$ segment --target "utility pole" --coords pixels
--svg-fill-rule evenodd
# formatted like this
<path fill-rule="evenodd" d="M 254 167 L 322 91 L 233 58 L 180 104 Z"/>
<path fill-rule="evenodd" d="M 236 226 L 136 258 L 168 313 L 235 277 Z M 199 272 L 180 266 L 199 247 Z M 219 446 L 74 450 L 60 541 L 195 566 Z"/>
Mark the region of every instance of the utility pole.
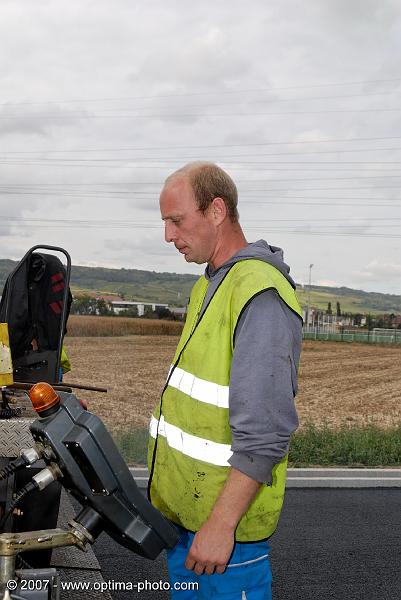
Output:
<path fill-rule="evenodd" d="M 311 275 L 313 264 L 310 264 L 309 267 L 309 287 L 308 296 L 307 315 L 307 324 L 310 325 L 311 323 L 310 315 L 311 303 Z"/>

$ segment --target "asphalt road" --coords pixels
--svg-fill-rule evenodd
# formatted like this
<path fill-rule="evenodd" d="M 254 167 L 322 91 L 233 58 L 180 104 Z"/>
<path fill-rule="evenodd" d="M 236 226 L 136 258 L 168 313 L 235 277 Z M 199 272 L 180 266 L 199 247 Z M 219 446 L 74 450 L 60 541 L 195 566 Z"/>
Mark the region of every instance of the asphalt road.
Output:
<path fill-rule="evenodd" d="M 401 596 L 401 489 L 332 489 L 287 489 L 285 504 L 278 529 L 271 539 L 272 550 L 271 559 L 274 581 L 273 600 L 399 600 Z M 164 556 L 153 562 L 138 557 L 118 545 L 104 534 L 95 543 L 94 549 L 101 566 L 105 580 L 132 582 L 157 582 L 168 579 Z M 140 593 L 131 591 L 111 591 L 114 600 L 126 600 L 138 597 L 153 599 L 168 599 L 168 593 L 154 590 Z"/>

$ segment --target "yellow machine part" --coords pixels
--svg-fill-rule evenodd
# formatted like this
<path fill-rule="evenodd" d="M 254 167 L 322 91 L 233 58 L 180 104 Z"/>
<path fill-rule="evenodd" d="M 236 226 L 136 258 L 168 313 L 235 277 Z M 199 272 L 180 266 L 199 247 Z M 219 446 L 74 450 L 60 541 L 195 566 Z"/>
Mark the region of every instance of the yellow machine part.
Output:
<path fill-rule="evenodd" d="M 8 323 L 0 323 L 0 387 L 11 385 L 13 384 L 13 370 L 10 346 L 9 340 L 8 327 Z"/>

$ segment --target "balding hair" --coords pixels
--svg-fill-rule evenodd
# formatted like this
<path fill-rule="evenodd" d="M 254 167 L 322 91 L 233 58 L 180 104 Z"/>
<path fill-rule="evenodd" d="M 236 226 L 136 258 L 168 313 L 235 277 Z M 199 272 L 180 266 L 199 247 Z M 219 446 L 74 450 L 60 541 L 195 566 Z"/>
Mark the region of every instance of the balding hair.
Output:
<path fill-rule="evenodd" d="M 237 207 L 238 201 L 238 193 L 235 183 L 227 173 L 217 165 L 211 162 L 203 161 L 195 161 L 187 164 L 170 175 L 165 182 L 165 186 L 177 179 L 184 177 L 188 179 L 194 194 L 199 210 L 204 214 L 211 204 L 214 198 L 222 198 L 226 206 L 228 215 L 231 221 L 236 222 L 240 219 Z"/>

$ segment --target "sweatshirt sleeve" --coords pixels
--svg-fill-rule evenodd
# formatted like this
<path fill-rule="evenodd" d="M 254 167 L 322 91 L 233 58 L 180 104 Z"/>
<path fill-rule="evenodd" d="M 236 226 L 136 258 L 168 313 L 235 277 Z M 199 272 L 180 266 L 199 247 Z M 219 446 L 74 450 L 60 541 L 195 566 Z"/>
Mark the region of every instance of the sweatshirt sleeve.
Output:
<path fill-rule="evenodd" d="M 240 317 L 235 333 L 233 358 L 230 377 L 229 411 L 233 454 L 229 461 L 232 466 L 257 481 L 271 485 L 272 481 L 272 468 L 288 453 L 290 434 L 299 426 L 294 400 L 297 389 L 297 369 L 299 360 L 302 335 L 302 326 L 301 319 L 291 311 L 273 290 L 268 290 L 255 297 L 250 303 Z"/>

